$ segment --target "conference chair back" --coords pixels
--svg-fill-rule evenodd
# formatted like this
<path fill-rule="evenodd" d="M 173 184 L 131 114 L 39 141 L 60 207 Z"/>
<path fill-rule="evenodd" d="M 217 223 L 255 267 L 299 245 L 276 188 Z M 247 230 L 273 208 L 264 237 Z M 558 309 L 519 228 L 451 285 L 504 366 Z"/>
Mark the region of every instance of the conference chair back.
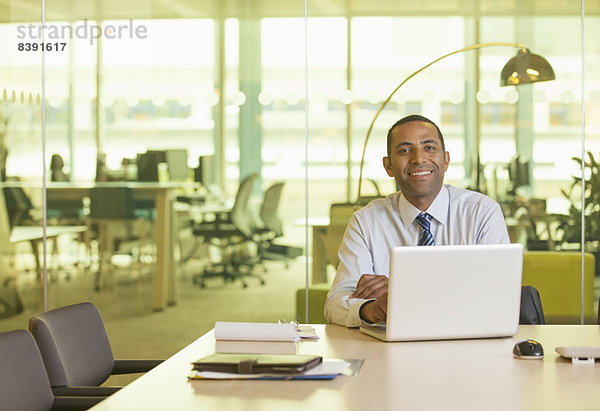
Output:
<path fill-rule="evenodd" d="M 32 316 L 29 322 L 29 328 L 38 344 L 52 387 L 71 386 L 96 386 L 101 384 L 110 376 L 114 366 L 114 358 L 110 344 L 99 310 L 90 302 L 85 302 L 59 308 Z"/>
<path fill-rule="evenodd" d="M 33 337 L 27 330 L 15 330 L 0 334 L 0 380 L 0 409 L 7 410 L 47 410 L 51 409 L 54 399 L 49 380 L 44 368 L 43 360 Z"/>

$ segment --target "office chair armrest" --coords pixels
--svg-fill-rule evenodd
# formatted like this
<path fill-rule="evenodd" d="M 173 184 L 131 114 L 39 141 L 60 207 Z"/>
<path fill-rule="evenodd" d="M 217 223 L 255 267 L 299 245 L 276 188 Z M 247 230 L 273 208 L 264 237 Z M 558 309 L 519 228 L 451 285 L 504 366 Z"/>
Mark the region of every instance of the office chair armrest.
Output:
<path fill-rule="evenodd" d="M 107 397 L 62 397 L 59 396 L 55 398 L 52 406 L 52 410 L 69 411 L 77 411 L 86 410 L 92 407 L 100 402 Z"/>
<path fill-rule="evenodd" d="M 115 360 L 113 369 L 112 374 L 118 374 L 139 373 L 146 372 L 150 370 L 158 365 L 164 361 L 162 360 Z"/>
<path fill-rule="evenodd" d="M 109 396 L 117 392 L 121 387 L 85 386 L 61 386 L 59 387 L 52 387 L 52 391 L 55 396 L 64 396 L 87 397 L 99 397 L 97 396 L 105 397 Z"/>
<path fill-rule="evenodd" d="M 176 201 L 181 202 L 192 205 L 203 205 L 206 201 L 206 196 L 203 194 L 198 194 L 194 195 L 180 195 L 176 197 Z"/>

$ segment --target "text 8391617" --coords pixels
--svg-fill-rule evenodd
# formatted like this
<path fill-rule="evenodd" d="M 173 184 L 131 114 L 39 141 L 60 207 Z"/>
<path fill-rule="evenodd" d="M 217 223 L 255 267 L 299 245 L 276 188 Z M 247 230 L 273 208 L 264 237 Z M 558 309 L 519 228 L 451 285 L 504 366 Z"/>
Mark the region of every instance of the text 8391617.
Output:
<path fill-rule="evenodd" d="M 23 43 L 18 43 L 17 47 L 18 51 L 49 51 L 47 52 L 54 51 L 64 51 L 66 47 L 67 43 L 65 42 L 39 42 L 41 43 L 33 42 L 27 42 Z"/>

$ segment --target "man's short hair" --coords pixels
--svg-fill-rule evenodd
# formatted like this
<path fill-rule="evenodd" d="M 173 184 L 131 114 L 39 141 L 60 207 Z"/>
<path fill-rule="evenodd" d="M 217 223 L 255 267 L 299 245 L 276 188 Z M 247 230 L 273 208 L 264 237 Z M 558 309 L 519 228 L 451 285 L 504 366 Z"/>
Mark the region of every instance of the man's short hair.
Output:
<path fill-rule="evenodd" d="M 431 120 L 421 115 L 415 114 L 411 114 L 397 121 L 389 130 L 387 134 L 387 154 L 389 158 L 391 154 L 391 149 L 392 131 L 394 128 L 403 124 L 411 122 L 418 121 L 429 123 L 433 125 L 436 129 L 440 140 L 443 151 L 445 152 L 445 144 L 443 136 L 438 126 Z"/>

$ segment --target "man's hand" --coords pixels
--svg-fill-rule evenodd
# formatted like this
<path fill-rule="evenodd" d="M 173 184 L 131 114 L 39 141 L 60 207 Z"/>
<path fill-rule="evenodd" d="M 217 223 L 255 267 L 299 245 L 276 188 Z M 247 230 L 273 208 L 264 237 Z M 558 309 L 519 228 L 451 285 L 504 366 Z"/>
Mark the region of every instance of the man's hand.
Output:
<path fill-rule="evenodd" d="M 387 316 L 387 293 L 384 293 L 381 297 L 376 300 L 367 302 L 361 306 L 359 313 L 361 319 L 370 323 L 375 323 L 385 321 Z"/>
<path fill-rule="evenodd" d="M 356 289 L 350 296 L 350 298 L 376 299 L 387 293 L 388 289 L 388 277 L 384 275 L 363 274 L 358 281 Z"/>

